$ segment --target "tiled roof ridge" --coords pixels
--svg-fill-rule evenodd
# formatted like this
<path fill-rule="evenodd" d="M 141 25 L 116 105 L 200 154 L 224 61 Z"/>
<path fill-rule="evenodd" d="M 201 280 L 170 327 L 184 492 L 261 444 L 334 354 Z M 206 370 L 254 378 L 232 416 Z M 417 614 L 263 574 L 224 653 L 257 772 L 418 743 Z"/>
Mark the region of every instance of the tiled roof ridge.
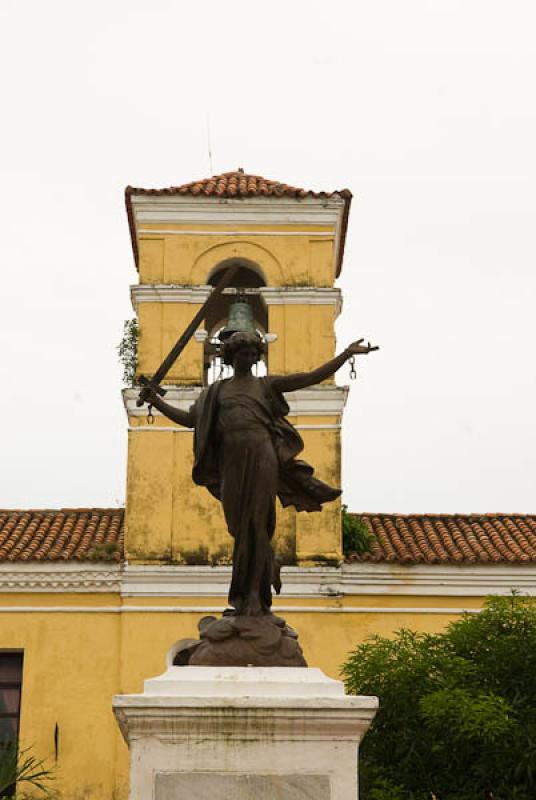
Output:
<path fill-rule="evenodd" d="M 324 198 L 338 196 L 349 201 L 352 197 L 351 191 L 346 188 L 340 190 L 328 191 L 308 190 L 288 184 L 282 181 L 264 178 L 263 176 L 238 170 L 233 170 L 179 185 L 157 189 L 126 186 L 125 193 L 127 198 L 133 194 L 160 195 L 182 195 L 228 197 L 261 196 L 282 196 L 293 197 L 297 199 L 305 197 Z"/>
<path fill-rule="evenodd" d="M 349 512 L 351 516 L 364 522 L 372 536 L 367 552 L 353 552 L 346 554 L 349 561 L 435 564 L 536 563 L 536 514 L 491 512 L 462 514 L 450 513 L 404 514 L 391 513 Z"/>

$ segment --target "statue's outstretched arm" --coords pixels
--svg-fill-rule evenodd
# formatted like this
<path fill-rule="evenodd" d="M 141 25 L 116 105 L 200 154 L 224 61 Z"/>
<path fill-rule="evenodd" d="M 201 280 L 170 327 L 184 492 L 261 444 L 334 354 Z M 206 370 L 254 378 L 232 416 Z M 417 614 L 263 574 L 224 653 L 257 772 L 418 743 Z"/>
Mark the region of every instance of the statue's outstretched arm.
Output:
<path fill-rule="evenodd" d="M 315 385 L 320 383 L 332 375 L 351 357 L 358 354 L 366 354 L 372 351 L 380 349 L 377 346 L 363 345 L 363 338 L 353 343 L 341 353 L 334 358 L 310 372 L 297 373 L 286 375 L 271 376 L 269 378 L 274 389 L 281 392 L 289 392 Z"/>
<path fill-rule="evenodd" d="M 169 419 L 184 427 L 193 427 L 193 417 L 191 413 L 191 409 L 188 411 L 184 411 L 169 404 L 162 400 L 160 396 L 154 391 L 150 393 L 147 401 Z"/>

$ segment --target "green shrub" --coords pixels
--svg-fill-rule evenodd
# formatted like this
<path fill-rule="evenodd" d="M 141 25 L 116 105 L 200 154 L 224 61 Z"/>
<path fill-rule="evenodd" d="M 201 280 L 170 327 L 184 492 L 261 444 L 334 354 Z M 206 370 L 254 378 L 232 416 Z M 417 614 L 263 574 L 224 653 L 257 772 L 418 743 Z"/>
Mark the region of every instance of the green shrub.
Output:
<path fill-rule="evenodd" d="M 134 386 L 135 382 L 137 363 L 139 332 L 138 320 L 134 318 L 124 322 L 122 339 L 117 348 L 119 360 L 123 367 L 123 381 L 126 387 Z"/>
<path fill-rule="evenodd" d="M 392 641 L 379 636 L 358 646 L 350 655 L 342 669 L 349 693 L 379 695 L 380 709 L 362 745 L 360 758 L 361 800 L 478 800 L 534 800 L 536 796 L 536 608 L 530 600 L 513 595 L 507 598 L 491 597 L 480 614 L 466 614 L 448 626 L 444 634 L 421 634 L 402 629 Z"/>
<path fill-rule="evenodd" d="M 350 514 L 347 509 L 347 505 L 342 505 L 341 509 L 342 519 L 343 543 L 343 554 L 369 552 L 375 537 L 370 531 L 366 523 L 355 514 Z"/>

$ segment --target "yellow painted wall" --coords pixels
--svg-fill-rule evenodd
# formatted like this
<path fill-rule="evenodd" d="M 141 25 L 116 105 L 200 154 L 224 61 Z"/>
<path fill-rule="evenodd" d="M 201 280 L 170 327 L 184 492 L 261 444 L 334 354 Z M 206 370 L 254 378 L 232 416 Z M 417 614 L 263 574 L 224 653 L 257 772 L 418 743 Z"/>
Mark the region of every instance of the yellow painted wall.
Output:
<path fill-rule="evenodd" d="M 179 428 L 165 418 L 158 417 L 154 426 L 150 428 L 138 417 L 131 420 L 134 430 L 130 430 L 128 443 L 129 461 L 126 512 L 126 558 L 132 562 L 148 562 L 203 563 L 210 562 L 227 563 L 231 552 L 231 538 L 226 529 L 221 505 L 205 488 L 193 485 L 191 474 L 193 459 L 193 433 Z M 320 563 L 341 558 L 340 501 L 327 504 L 320 513 L 298 513 L 292 508 L 284 509 L 277 503 L 277 530 L 274 545 L 287 562 L 289 552 L 294 552 L 299 563 Z M 303 458 L 314 465 L 316 477 L 337 487 L 340 482 L 340 432 L 336 429 L 322 430 L 301 430 L 305 445 Z M 316 417 L 303 417 L 305 424 L 315 424 Z M 162 426 L 176 430 L 157 430 Z M 326 417 L 327 425 L 334 418 Z"/>
<path fill-rule="evenodd" d="M 208 235 L 202 232 L 208 228 L 212 230 L 232 231 L 236 225 L 190 225 L 166 224 L 166 230 L 177 232 L 168 235 L 144 233 L 138 240 L 139 252 L 139 279 L 141 284 L 206 285 L 211 272 L 220 263 L 233 258 L 246 259 L 257 265 L 264 275 L 267 286 L 306 286 L 328 287 L 333 285 L 335 272 L 334 231 L 328 226 L 294 226 L 240 225 L 241 231 L 252 230 L 251 236 Z M 180 234 L 181 229 L 200 231 L 198 235 Z M 161 226 L 144 224 L 144 231 Z M 255 235 L 255 231 L 262 231 L 264 235 Z M 325 233 L 321 238 L 312 234 Z M 312 237 L 302 234 L 308 230 Z"/>
<path fill-rule="evenodd" d="M 193 303 L 141 303 L 138 312 L 140 334 L 138 344 L 138 354 L 137 375 L 153 375 L 156 370 L 175 344 L 179 336 L 193 318 L 201 306 Z M 167 375 L 164 383 L 173 384 L 201 384 L 203 379 L 203 347 L 192 338 L 182 353 L 180 358 Z"/>
<path fill-rule="evenodd" d="M 335 356 L 335 310 L 333 306 L 325 305 L 270 305 L 268 309 L 269 331 L 278 335 L 278 339 L 269 346 L 269 369 L 272 374 L 285 374 L 312 370 Z M 333 378 L 325 383 L 334 383 Z"/>
<path fill-rule="evenodd" d="M 80 595 L 56 594 L 0 595 L 0 607 L 26 606 L 29 611 L 18 613 L 0 611 L 0 647 L 24 649 L 24 661 L 21 718 L 21 748 L 32 746 L 35 754 L 54 765 L 54 725 L 59 725 L 58 784 L 63 800 L 126 800 L 128 789 L 128 749 L 121 738 L 111 710 L 111 695 L 118 693 L 136 693 L 143 690 L 143 679 L 164 672 L 166 652 L 178 639 L 197 636 L 197 623 L 202 615 L 196 611 L 181 613 L 149 612 L 152 606 L 224 606 L 224 598 L 129 598 L 121 601 L 117 594 Z M 352 648 L 371 634 L 391 635 L 402 626 L 428 632 L 439 631 L 457 615 L 448 609 L 481 607 L 480 598 L 411 597 L 354 596 L 342 598 L 294 598 L 275 602 L 274 611 L 281 605 L 332 608 L 330 612 L 285 612 L 286 621 L 297 630 L 309 665 L 319 667 L 333 678 L 339 677 L 339 668 Z M 341 609 L 355 607 L 416 608 L 445 608 L 444 614 L 412 613 L 344 613 Z M 74 608 L 124 609 L 121 614 L 107 611 L 79 612 Z M 72 609 L 61 613 L 43 610 L 50 607 Z M 124 612 L 125 608 L 134 606 L 139 610 Z"/>
<path fill-rule="evenodd" d="M 56 764 L 54 753 L 54 728 L 58 723 L 58 786 L 62 788 L 64 800 L 94 800 L 112 797 L 116 779 L 116 752 L 122 745 L 112 723 L 110 712 L 110 697 L 119 687 L 120 641 L 120 615 L 97 613 L 85 614 L 29 612 L 12 614 L 0 613 L 0 648 L 24 649 L 20 742 L 21 749 L 31 747 L 33 755 L 46 759 L 48 767 Z M 118 605 L 117 595 L 77 598 L 38 595 L 26 597 L 11 595 L 2 597 L 1 605 L 91 605 Z"/>

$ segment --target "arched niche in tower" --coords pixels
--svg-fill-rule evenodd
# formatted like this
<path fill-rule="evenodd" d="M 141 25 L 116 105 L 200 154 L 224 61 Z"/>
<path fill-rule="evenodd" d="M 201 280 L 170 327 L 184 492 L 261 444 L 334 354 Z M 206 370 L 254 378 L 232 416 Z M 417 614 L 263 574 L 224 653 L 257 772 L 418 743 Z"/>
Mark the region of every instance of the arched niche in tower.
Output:
<path fill-rule="evenodd" d="M 241 240 L 230 241 L 212 245 L 203 251 L 196 259 L 191 268 L 188 283 L 193 286 L 206 284 L 207 276 L 213 275 L 220 268 L 222 264 L 234 262 L 241 263 L 258 273 L 263 281 L 262 285 L 271 286 L 281 286 L 286 284 L 282 267 L 279 261 L 269 249 L 257 243 Z"/>

